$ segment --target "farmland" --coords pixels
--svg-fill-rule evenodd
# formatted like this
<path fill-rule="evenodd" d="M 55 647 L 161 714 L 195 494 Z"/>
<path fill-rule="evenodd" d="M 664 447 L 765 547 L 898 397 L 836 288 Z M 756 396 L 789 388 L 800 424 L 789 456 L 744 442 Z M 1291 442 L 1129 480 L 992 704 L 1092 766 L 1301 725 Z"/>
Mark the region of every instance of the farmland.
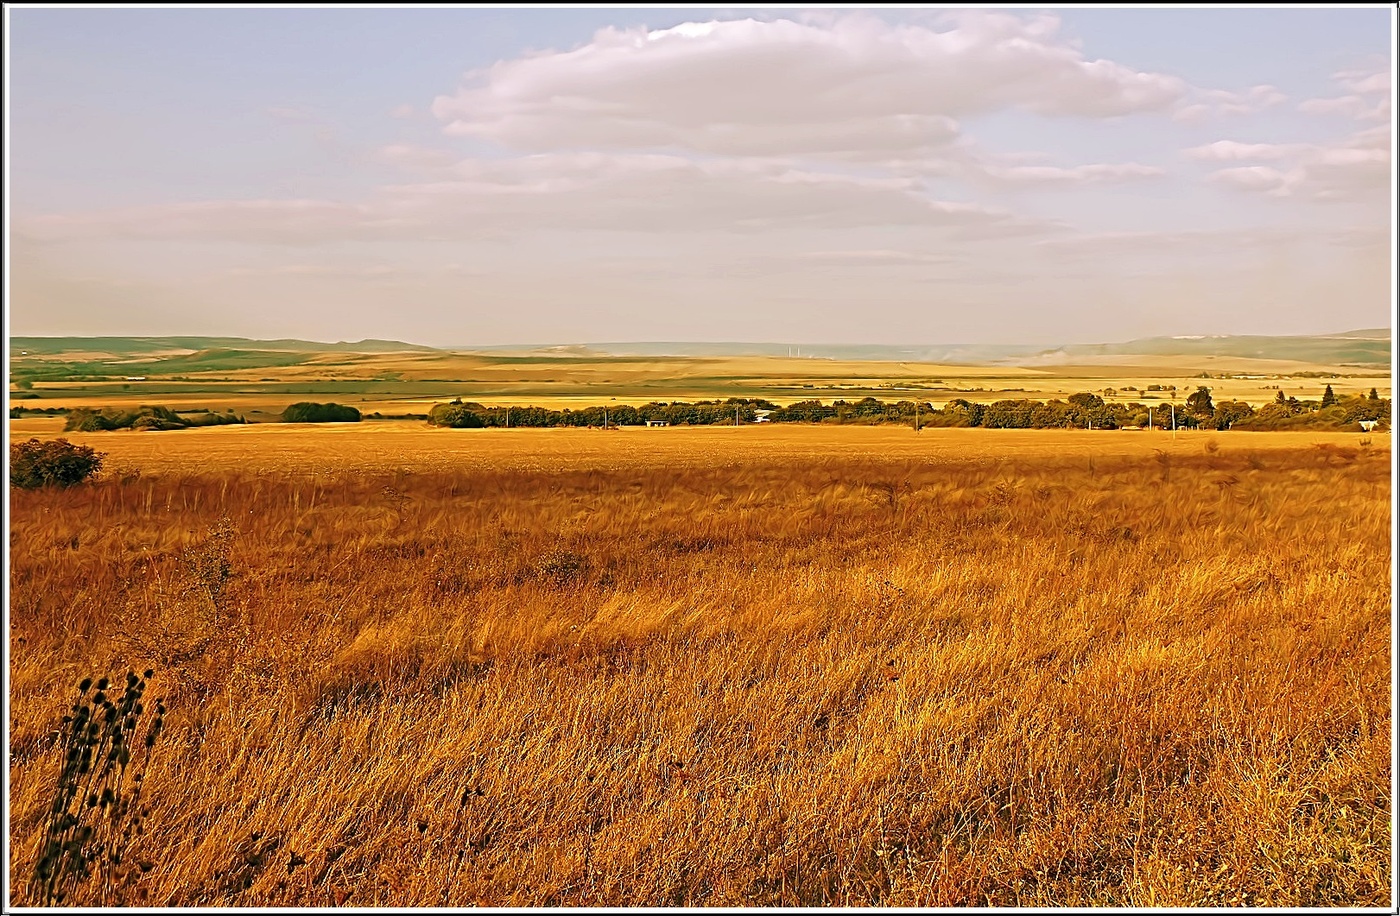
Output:
<path fill-rule="evenodd" d="M 1303 399 L 1318 399 L 1327 383 L 1341 396 L 1364 393 L 1373 388 L 1390 397 L 1389 370 L 1377 364 L 1355 365 L 1212 354 L 1081 356 L 1075 360 L 974 363 L 789 358 L 777 356 L 623 356 L 535 351 L 517 353 L 459 352 L 426 349 L 356 352 L 300 342 L 281 342 L 286 349 L 257 350 L 220 347 L 134 351 L 128 341 L 119 349 L 12 354 L 12 382 L 27 381 L 19 404 L 28 408 L 133 406 L 156 403 L 178 410 L 207 409 L 245 414 L 253 421 L 271 419 L 290 403 L 307 400 L 333 400 L 389 416 L 426 413 L 433 404 L 459 397 L 489 406 L 530 404 L 553 408 L 731 397 L 764 398 L 783 405 L 804 399 L 920 398 L 940 405 L 956 398 L 987 403 L 1003 399 L 1048 400 L 1087 390 L 1118 402 L 1166 400 L 1174 386 L 1177 400 L 1202 383 L 1211 386 L 1216 398 L 1261 404 L 1272 399 L 1280 388 Z"/>
<path fill-rule="evenodd" d="M 72 490 L 11 492 L 11 879 L 22 890 L 56 772 L 54 733 L 81 677 L 154 668 L 152 687 L 170 710 L 146 780 L 147 826 L 136 853 L 149 867 L 127 891 L 131 901 L 163 905 L 1118 905 L 1391 905 L 1390 438 L 1381 434 L 941 429 L 869 427 L 451 430 L 390 421 L 318 428 L 269 424 L 156 433 L 67 434 L 108 454 L 102 479 Z M 10 439 L 55 435 L 54 418 L 13 420 Z"/>

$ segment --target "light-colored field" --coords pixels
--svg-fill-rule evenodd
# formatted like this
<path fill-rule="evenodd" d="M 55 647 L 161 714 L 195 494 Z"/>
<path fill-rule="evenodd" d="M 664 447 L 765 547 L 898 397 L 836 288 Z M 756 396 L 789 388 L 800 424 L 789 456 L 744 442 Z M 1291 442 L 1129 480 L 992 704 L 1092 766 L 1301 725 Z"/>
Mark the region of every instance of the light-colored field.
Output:
<path fill-rule="evenodd" d="M 1391 906 L 1390 438 L 1308 434 L 1065 432 L 840 427 L 462 431 L 365 424 L 74 435 L 110 453 L 114 472 L 93 487 L 11 494 L 10 902 L 23 903 L 57 769 L 56 735 L 79 678 L 152 668 L 169 711 L 144 787 L 149 814 L 129 861 L 149 864 L 120 899 L 166 906 L 702 906 Z M 83 885 L 67 903 L 114 902 Z"/>
<path fill-rule="evenodd" d="M 454 470 L 480 466 L 549 469 L 731 465 L 767 460 L 821 462 L 834 459 L 955 461 L 964 460 L 994 461 L 1051 455 L 1143 460 L 1161 452 L 1171 455 L 1201 454 L 1206 447 L 1255 452 L 1290 450 L 1320 444 L 1355 447 L 1363 440 L 1388 449 L 1389 433 L 1185 431 L 1078 430 L 925 429 L 918 433 L 903 426 L 812 426 L 804 424 L 614 429 L 563 428 L 541 429 L 436 429 L 420 421 L 385 421 L 350 424 L 259 424 L 157 432 L 62 433 L 62 418 L 11 420 L 10 440 L 59 437 L 106 452 L 112 466 L 191 472 L 217 469 L 319 473 L 349 469 Z"/>

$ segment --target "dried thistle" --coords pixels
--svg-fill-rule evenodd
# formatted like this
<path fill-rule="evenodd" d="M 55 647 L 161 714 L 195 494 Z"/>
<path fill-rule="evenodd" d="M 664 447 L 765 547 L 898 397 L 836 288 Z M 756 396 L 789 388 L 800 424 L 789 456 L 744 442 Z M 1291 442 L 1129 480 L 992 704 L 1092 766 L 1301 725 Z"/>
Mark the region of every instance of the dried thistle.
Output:
<path fill-rule="evenodd" d="M 78 698 L 62 721 L 59 776 L 45 822 L 40 851 L 30 883 L 32 893 L 43 906 L 74 905 L 73 893 L 96 875 L 99 879 L 95 902 L 99 905 L 123 904 L 132 885 L 153 866 L 138 857 L 147 809 L 142 802 L 146 772 L 164 720 L 165 706 L 158 700 L 151 715 L 142 700 L 153 671 L 147 670 L 142 677 L 128 671 L 120 699 L 112 699 L 108 678 L 84 679 L 78 684 Z"/>

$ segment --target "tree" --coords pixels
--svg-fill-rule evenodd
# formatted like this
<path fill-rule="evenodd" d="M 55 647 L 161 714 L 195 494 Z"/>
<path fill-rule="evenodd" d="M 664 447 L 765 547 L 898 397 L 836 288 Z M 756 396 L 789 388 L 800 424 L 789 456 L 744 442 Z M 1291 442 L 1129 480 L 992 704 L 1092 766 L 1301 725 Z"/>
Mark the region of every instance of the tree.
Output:
<path fill-rule="evenodd" d="M 1379 400 L 1377 389 L 1374 386 L 1370 391 L 1368 396 L 1368 400 L 1375 401 Z"/>
<path fill-rule="evenodd" d="M 1282 405 L 1286 404 L 1286 399 L 1283 390 L 1279 388 L 1275 399 L 1275 403 Z"/>
<path fill-rule="evenodd" d="M 69 487 L 82 483 L 99 472 L 105 455 L 85 446 L 74 445 L 63 439 L 42 442 L 35 437 L 26 442 L 13 444 L 10 453 L 10 481 L 12 486 L 24 489 L 35 489 L 48 486 Z"/>
<path fill-rule="evenodd" d="M 1324 409 L 1333 406 L 1337 404 L 1337 398 L 1330 384 L 1327 384 L 1321 402 L 1321 407 Z"/>
<path fill-rule="evenodd" d="M 358 409 L 333 403 L 299 402 L 287 407 L 282 414 L 283 422 L 297 423 L 302 422 L 360 422 L 361 415 Z"/>
<path fill-rule="evenodd" d="M 439 404 L 430 409 L 428 423 L 434 426 L 453 428 L 479 428 L 485 425 L 483 419 L 476 411 L 472 409 L 473 405 L 463 404 L 459 398 L 447 404 Z M 517 425 L 525 425 L 520 423 L 517 416 Z"/>
<path fill-rule="evenodd" d="M 1211 397 L 1211 390 L 1205 386 L 1199 386 L 1196 391 L 1187 398 L 1186 405 L 1188 412 L 1198 418 L 1209 418 L 1213 416 L 1215 410 Z"/>
<path fill-rule="evenodd" d="M 1091 410 L 1103 407 L 1105 403 L 1101 397 L 1088 392 L 1081 392 L 1069 396 L 1068 401 L 1069 403 L 1088 410 Z"/>
<path fill-rule="evenodd" d="M 1231 428 L 1232 424 L 1238 421 L 1244 421 L 1254 416 L 1254 409 L 1245 402 L 1225 400 L 1216 405 L 1214 416 L 1216 430 L 1227 430 Z"/>

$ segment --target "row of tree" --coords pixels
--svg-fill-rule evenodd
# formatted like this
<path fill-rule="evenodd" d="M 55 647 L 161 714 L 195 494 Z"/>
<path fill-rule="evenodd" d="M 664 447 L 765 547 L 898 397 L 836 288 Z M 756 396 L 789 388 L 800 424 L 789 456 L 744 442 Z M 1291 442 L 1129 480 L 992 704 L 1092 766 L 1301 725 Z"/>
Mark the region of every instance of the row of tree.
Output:
<path fill-rule="evenodd" d="M 428 421 L 430 425 L 456 428 L 499 427 L 618 426 L 643 425 L 649 421 L 662 421 L 675 425 L 707 425 L 756 422 L 760 410 L 778 411 L 777 405 L 762 399 L 730 398 L 724 401 L 674 402 L 652 402 L 642 406 L 619 405 L 557 410 L 533 406 L 519 407 L 486 407 L 478 403 L 457 400 L 432 407 Z"/>
<path fill-rule="evenodd" d="M 141 406 L 133 410 L 120 408 L 73 408 L 68 412 L 63 431 L 91 432 L 124 429 L 151 430 L 164 430 L 232 424 L 242 424 L 247 422 L 243 416 L 229 413 L 219 414 L 207 411 L 202 413 L 181 415 L 168 408 L 160 406 Z"/>
<path fill-rule="evenodd" d="M 443 427 L 483 427 L 626 426 L 661 420 L 674 425 L 709 425 L 753 422 L 763 415 L 770 422 L 877 424 L 892 423 L 939 427 L 1034 428 L 1115 428 L 1132 427 L 1236 429 L 1348 429 L 1363 421 L 1390 422 L 1391 401 L 1377 395 L 1336 397 L 1329 384 L 1320 401 L 1303 401 L 1279 392 L 1275 401 L 1257 409 L 1242 401 L 1226 400 L 1215 404 L 1209 388 L 1201 386 L 1181 403 L 1108 402 L 1089 391 L 1075 394 L 1062 401 L 1002 400 L 984 404 L 957 398 L 938 410 L 930 403 L 907 400 L 889 402 L 870 397 L 857 401 L 838 400 L 828 404 L 812 399 L 781 407 L 763 399 L 734 398 L 697 402 L 654 402 L 638 407 L 622 405 L 556 410 L 539 407 L 489 407 L 459 399 L 431 408 L 428 423 Z"/>

